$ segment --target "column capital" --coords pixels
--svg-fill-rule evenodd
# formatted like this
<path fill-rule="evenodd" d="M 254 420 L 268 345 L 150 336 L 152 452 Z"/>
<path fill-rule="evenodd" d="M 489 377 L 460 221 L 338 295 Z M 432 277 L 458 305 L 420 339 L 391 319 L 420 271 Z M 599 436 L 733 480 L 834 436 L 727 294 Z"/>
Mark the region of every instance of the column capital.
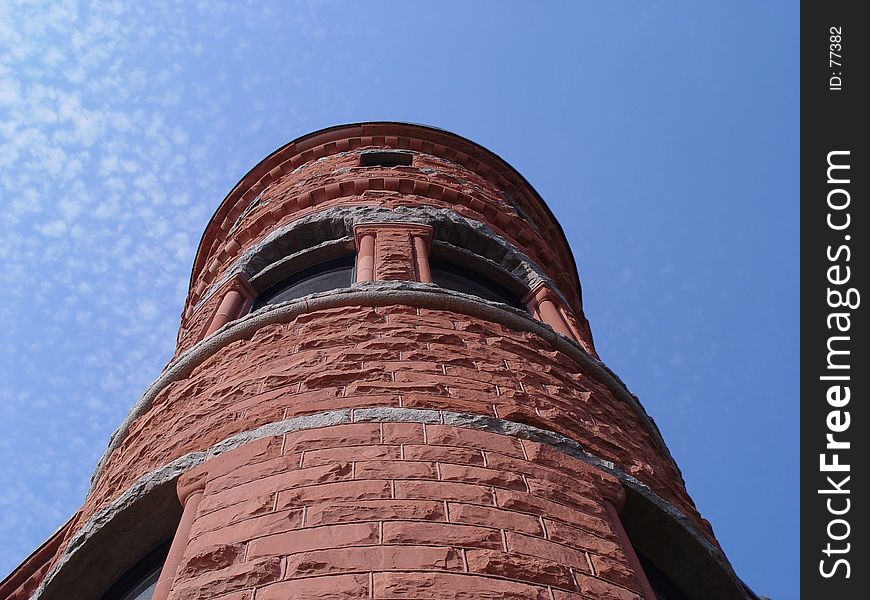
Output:
<path fill-rule="evenodd" d="M 402 231 L 407 231 L 409 237 L 417 237 L 423 239 L 426 243 L 428 247 L 431 243 L 433 232 L 432 226 L 418 223 L 392 222 L 372 222 L 368 223 L 359 223 L 353 226 L 354 239 L 357 250 L 360 246 L 361 238 L 367 235 L 372 235 L 377 236 L 378 232 L 383 230 Z"/>
<path fill-rule="evenodd" d="M 546 283 L 542 282 L 532 288 L 521 300 L 524 304 L 536 306 L 545 300 L 550 300 L 558 304 L 562 304 L 561 299 Z"/>

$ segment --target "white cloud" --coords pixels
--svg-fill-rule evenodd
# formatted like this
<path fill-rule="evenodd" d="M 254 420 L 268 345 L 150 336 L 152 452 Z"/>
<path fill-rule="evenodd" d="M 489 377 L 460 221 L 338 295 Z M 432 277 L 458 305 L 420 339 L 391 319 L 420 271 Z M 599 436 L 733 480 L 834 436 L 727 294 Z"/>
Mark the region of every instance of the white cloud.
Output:
<path fill-rule="evenodd" d="M 38 225 L 36 227 L 37 231 L 49 237 L 59 237 L 67 231 L 67 227 L 65 223 L 59 220 L 54 220 L 47 223 Z"/>
<path fill-rule="evenodd" d="M 114 428 L 171 355 L 191 263 L 204 224 L 226 192 L 263 149 L 241 149 L 235 138 L 275 130 L 274 102 L 238 91 L 265 85 L 273 75 L 258 77 L 247 62 L 260 43 L 259 30 L 275 18 L 237 2 L 165 3 L 80 3 L 73 0 L 9 1 L 0 2 L 0 152 L 0 284 L 5 292 L 0 308 L 0 535 L 0 572 L 13 568 L 81 503 L 89 474 Z M 286 39 L 310 41 L 324 34 L 313 13 L 303 5 L 293 7 L 298 20 Z M 286 71 L 279 75 L 286 89 L 308 83 Z M 217 47 L 235 64 L 208 62 Z M 198 69 L 210 72 L 207 80 L 190 76 Z M 237 41 L 249 47 L 234 58 Z M 249 111 L 239 119 L 238 105 Z M 298 108 L 286 111 L 296 119 Z"/>
<path fill-rule="evenodd" d="M 15 104 L 20 99 L 20 85 L 18 81 L 6 77 L 0 76 L 0 105 L 6 105 Z"/>

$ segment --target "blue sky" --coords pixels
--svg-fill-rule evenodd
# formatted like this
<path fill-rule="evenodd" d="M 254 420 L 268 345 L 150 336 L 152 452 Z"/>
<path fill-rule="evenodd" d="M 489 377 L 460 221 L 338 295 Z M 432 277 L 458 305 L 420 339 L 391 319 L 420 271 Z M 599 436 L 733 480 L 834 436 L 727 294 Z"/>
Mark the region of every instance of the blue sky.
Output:
<path fill-rule="evenodd" d="M 442 127 L 481 143 L 509 161 L 537 188 L 564 226 L 578 262 L 586 308 L 602 359 L 621 376 L 655 419 L 682 469 L 690 492 L 739 573 L 756 591 L 779 600 L 797 598 L 798 500 L 798 6 L 796 2 L 317 2 L 43 3 L 0 2 L 0 387 L 0 551 L 1 578 L 67 519 L 82 501 L 91 472 L 117 424 L 170 357 L 196 245 L 209 217 L 232 185 L 266 154 L 299 135 L 337 123 L 380 119 L 418 122 Z"/>

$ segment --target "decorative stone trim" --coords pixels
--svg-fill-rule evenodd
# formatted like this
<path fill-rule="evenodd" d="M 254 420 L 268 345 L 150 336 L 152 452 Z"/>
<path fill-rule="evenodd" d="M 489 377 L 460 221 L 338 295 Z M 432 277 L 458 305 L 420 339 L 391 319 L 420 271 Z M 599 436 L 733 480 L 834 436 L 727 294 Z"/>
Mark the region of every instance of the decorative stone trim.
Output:
<path fill-rule="evenodd" d="M 482 202 L 471 195 L 438 185 L 407 178 L 373 178 L 347 181 L 347 191 L 329 185 L 307 192 L 301 196 L 284 202 L 280 208 L 280 213 L 275 217 L 279 220 L 302 209 L 322 203 L 361 194 L 367 191 L 387 191 L 397 193 L 406 193 L 435 200 L 446 200 L 475 209 Z M 223 263 L 237 255 L 243 244 L 256 235 L 247 230 L 242 230 L 215 250 L 215 255 L 198 276 L 196 285 L 192 288 L 187 305 L 195 305 L 208 287 L 217 277 Z M 511 238 L 520 245 L 528 247 L 535 253 L 545 257 L 552 257 L 552 251 L 542 239 L 536 236 L 531 236 L 521 228 L 521 221 L 508 220 L 503 225 L 499 233 Z M 274 222 L 263 222 L 261 230 L 271 226 Z"/>
<path fill-rule="evenodd" d="M 531 290 L 522 300 L 528 307 L 531 314 L 536 316 L 551 327 L 554 331 L 578 342 L 577 333 L 571 329 L 563 315 L 564 307 L 559 297 L 545 284 L 540 284 L 539 286 Z"/>
<path fill-rule="evenodd" d="M 599 358 L 591 342 L 591 332 L 581 330 L 574 314 L 562 296 L 558 294 L 545 283 L 541 283 L 530 291 L 522 300 L 527 306 L 531 315 L 535 318 L 549 325 L 555 331 L 577 342 L 584 350 L 597 359 Z"/>
<path fill-rule="evenodd" d="M 249 310 L 258 292 L 251 286 L 243 275 L 237 273 L 229 279 L 218 293 L 222 299 L 215 312 L 212 316 L 207 327 L 203 331 L 199 339 L 206 337 L 229 322 L 237 318 Z"/>
<path fill-rule="evenodd" d="M 164 600 L 168 598 L 189 539 L 191 528 L 197 513 L 199 505 L 203 498 L 203 492 L 200 488 L 181 499 L 184 508 L 181 519 L 177 528 L 154 591 L 151 600 Z"/>
<path fill-rule="evenodd" d="M 95 485 L 110 455 L 125 437 L 133 420 L 146 412 L 159 392 L 172 382 L 187 377 L 196 367 L 223 347 L 236 341 L 249 338 L 257 330 L 266 325 L 291 321 L 301 314 L 323 309 L 345 306 L 382 306 L 403 304 L 416 307 L 456 312 L 484 319 L 518 330 L 538 335 L 573 360 L 600 382 L 618 399 L 626 403 L 637 415 L 641 424 L 651 436 L 664 457 L 668 459 L 682 482 L 681 474 L 653 420 L 649 417 L 638 400 L 615 374 L 572 339 L 556 333 L 548 326 L 520 311 L 501 304 L 434 286 L 412 282 L 384 281 L 316 294 L 285 303 L 270 305 L 226 325 L 179 356 L 169 364 L 161 375 L 146 391 L 113 435 L 91 478 L 91 489 Z"/>
<path fill-rule="evenodd" d="M 230 278 L 239 272 L 259 290 L 269 285 L 259 282 L 284 261 L 304 261 L 309 254 L 347 243 L 359 249 L 359 242 L 352 239 L 354 226 L 370 223 L 399 223 L 432 228 L 430 247 L 446 248 L 487 263 L 527 290 L 544 284 L 555 294 L 563 305 L 569 305 L 565 297 L 534 260 L 522 252 L 511 242 L 500 236 L 487 225 L 460 215 L 451 210 L 428 207 L 399 207 L 392 209 L 375 206 L 356 206 L 331 208 L 299 219 L 277 229 L 260 242 L 240 254 L 215 283 L 204 289 L 200 301 L 188 309 L 191 315 L 202 307 L 205 299 L 209 298 Z M 485 240 L 488 245 L 478 254 L 472 253 L 460 246 L 462 239 Z M 323 242 L 301 250 L 292 245 L 293 240 L 312 236 L 315 231 Z"/>
<path fill-rule="evenodd" d="M 431 275 L 428 259 L 428 250 L 431 243 L 433 230 L 431 226 L 404 222 L 384 222 L 380 223 L 360 223 L 353 226 L 354 237 L 357 250 L 357 283 L 374 281 L 395 280 L 418 281 L 424 283 L 431 283 Z"/>

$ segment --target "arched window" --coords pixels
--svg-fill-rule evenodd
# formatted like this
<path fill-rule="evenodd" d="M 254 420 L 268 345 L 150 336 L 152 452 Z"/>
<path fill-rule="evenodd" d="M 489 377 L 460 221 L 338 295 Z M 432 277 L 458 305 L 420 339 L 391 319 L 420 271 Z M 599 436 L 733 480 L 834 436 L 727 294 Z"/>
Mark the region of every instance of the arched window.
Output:
<path fill-rule="evenodd" d="M 433 283 L 448 289 L 479 297 L 491 301 L 503 303 L 522 310 L 526 310 L 518 298 L 503 286 L 476 272 L 456 264 L 433 259 L 429 261 Z"/>
<path fill-rule="evenodd" d="M 143 558 L 126 573 L 102 596 L 101 600 L 150 600 L 153 595 L 160 573 L 168 553 L 170 542 L 165 542 Z"/>
<path fill-rule="evenodd" d="M 263 306 L 289 301 L 313 293 L 327 291 L 333 289 L 349 287 L 353 283 L 354 257 L 344 257 L 317 264 L 297 272 L 276 284 L 264 292 L 256 299 L 253 308 L 255 310 Z"/>

